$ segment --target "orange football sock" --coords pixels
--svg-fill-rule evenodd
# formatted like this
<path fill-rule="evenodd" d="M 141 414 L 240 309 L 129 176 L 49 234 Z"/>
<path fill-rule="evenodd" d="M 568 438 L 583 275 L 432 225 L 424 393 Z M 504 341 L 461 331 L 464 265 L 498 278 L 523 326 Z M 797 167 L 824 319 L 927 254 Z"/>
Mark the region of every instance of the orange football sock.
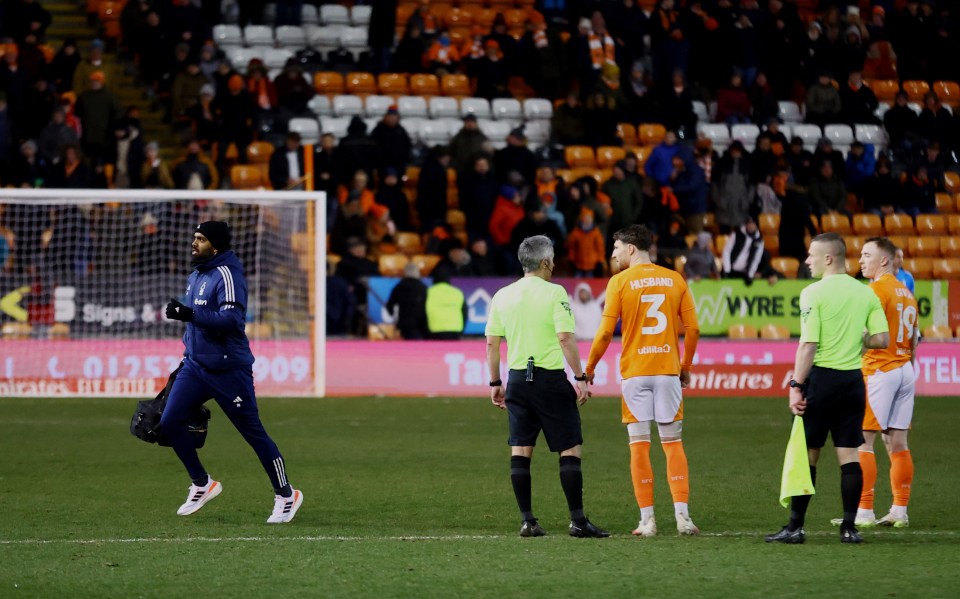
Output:
<path fill-rule="evenodd" d="M 669 486 L 674 503 L 688 503 L 689 493 L 688 465 L 682 441 L 678 440 L 675 441 L 662 442 L 662 446 L 665 452 Z"/>
<path fill-rule="evenodd" d="M 859 459 L 863 475 L 863 484 L 859 507 L 861 510 L 874 510 L 874 505 L 875 492 L 874 490 L 877 477 L 877 466 L 875 453 L 872 451 L 859 450 Z"/>
<path fill-rule="evenodd" d="M 909 502 L 910 494 L 914 472 L 914 466 L 910 449 L 890 454 L 891 464 L 891 468 L 890 475 L 893 494 L 893 505 L 898 506 L 907 506 Z"/>
<path fill-rule="evenodd" d="M 639 508 L 651 508 L 654 504 L 654 490 L 653 471 L 650 456 L 650 441 L 630 442 L 630 456 L 631 474 L 635 495 Z"/>

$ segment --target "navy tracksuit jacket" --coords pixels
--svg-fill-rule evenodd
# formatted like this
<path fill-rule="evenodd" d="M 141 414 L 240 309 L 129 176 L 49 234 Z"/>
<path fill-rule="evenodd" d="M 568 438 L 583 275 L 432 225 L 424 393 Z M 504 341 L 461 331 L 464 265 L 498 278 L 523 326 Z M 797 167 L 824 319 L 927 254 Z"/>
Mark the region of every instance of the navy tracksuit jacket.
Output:
<path fill-rule="evenodd" d="M 187 418 L 197 406 L 213 398 L 259 457 L 276 491 L 287 485 L 283 460 L 278 448 L 263 428 L 257 409 L 252 370 L 254 360 L 245 331 L 245 315 L 247 300 L 247 289 L 242 266 L 233 251 L 226 251 L 199 265 L 189 278 L 183 303 L 194 310 L 193 321 L 187 323 L 183 340 L 185 348 L 183 368 L 176 377 L 161 419 L 161 427 L 193 480 L 202 479 L 207 473 L 200 460 L 186 427 Z"/>

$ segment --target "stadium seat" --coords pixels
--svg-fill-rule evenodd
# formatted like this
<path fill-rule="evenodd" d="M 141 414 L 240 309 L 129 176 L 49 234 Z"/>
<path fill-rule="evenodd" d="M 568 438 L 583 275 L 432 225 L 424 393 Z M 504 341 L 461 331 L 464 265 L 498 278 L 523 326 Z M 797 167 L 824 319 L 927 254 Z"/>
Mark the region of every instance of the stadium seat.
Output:
<path fill-rule="evenodd" d="M 440 83 L 441 87 L 441 91 L 444 96 L 459 98 L 468 97 L 472 95 L 470 83 L 466 75 L 460 74 L 449 74 L 443 76 Z"/>
<path fill-rule="evenodd" d="M 837 213 L 829 213 L 823 215 L 821 218 L 821 227 L 823 232 L 835 232 L 841 235 L 848 235 L 851 233 L 850 220 L 846 215 Z"/>
<path fill-rule="evenodd" d="M 890 105 L 886 104 L 887 103 L 880 102 L 877 108 L 874 112 L 874 116 L 882 122 L 886 113 L 890 109 Z"/>
<path fill-rule="evenodd" d="M 490 104 L 488 100 L 484 98 L 472 97 L 460 99 L 460 116 L 465 116 L 471 113 L 479 119 L 488 119 L 492 118 L 492 114 Z"/>
<path fill-rule="evenodd" d="M 785 123 L 802 123 L 803 119 L 799 105 L 797 103 L 790 101 L 778 101 L 780 119 L 781 118 Z"/>
<path fill-rule="evenodd" d="M 426 144 L 431 146 L 441 144 L 446 144 L 453 135 L 446 120 L 439 119 L 433 120 L 425 121 L 420 133 L 421 140 Z"/>
<path fill-rule="evenodd" d="M 919 235 L 944 235 L 948 232 L 946 219 L 943 215 L 935 214 L 921 214 L 916 217 L 916 230 Z"/>
<path fill-rule="evenodd" d="M 372 74 L 364 72 L 351 72 L 346 75 L 345 80 L 346 89 L 348 94 L 361 95 L 367 95 L 376 94 L 378 90 L 375 78 Z"/>
<path fill-rule="evenodd" d="M 952 193 L 956 193 L 960 192 L 960 176 L 957 172 L 949 171 L 944 173 L 945 179 L 945 188 L 947 192 Z"/>
<path fill-rule="evenodd" d="M 319 122 L 315 119 L 307 118 L 291 118 L 288 124 L 288 131 L 299 133 L 303 144 L 315 144 L 319 142 L 320 134 Z"/>
<path fill-rule="evenodd" d="M 392 341 L 401 339 L 400 333 L 396 325 L 392 323 L 381 322 L 379 323 L 368 323 L 368 341 Z M 402 268 L 401 273 L 393 276 L 402 276 Z"/>
<path fill-rule="evenodd" d="M 793 135 L 799 137 L 803 140 L 804 149 L 810 151 L 814 151 L 819 141 L 823 136 L 822 131 L 818 125 L 808 124 L 796 124 L 793 128 Z"/>
<path fill-rule="evenodd" d="M 947 325 L 930 325 L 923 328 L 923 338 L 926 340 L 948 340 L 953 339 L 953 330 Z"/>
<path fill-rule="evenodd" d="M 960 238 L 953 236 L 944 235 L 940 237 L 940 255 L 945 258 L 960 256 Z"/>
<path fill-rule="evenodd" d="M 883 149 L 887 144 L 887 139 L 886 134 L 881 126 L 870 124 L 855 124 L 854 131 L 856 140 L 866 144 L 873 144 L 877 150 Z"/>
<path fill-rule="evenodd" d="M 788 327 L 770 323 L 762 326 L 759 331 L 761 339 L 770 340 L 785 340 L 790 339 L 791 335 Z"/>
<path fill-rule="evenodd" d="M 508 121 L 502 121 L 488 120 L 484 119 L 478 121 L 479 128 L 498 149 L 506 146 L 506 139 L 512 129 L 512 123 Z"/>
<path fill-rule="evenodd" d="M 395 101 L 392 97 L 383 95 L 371 95 L 366 97 L 364 104 L 364 112 L 367 117 L 383 117 L 391 106 L 395 106 Z"/>
<path fill-rule="evenodd" d="M 260 141 L 254 141 L 247 146 L 246 153 L 246 159 L 249 164 L 265 164 L 269 163 L 271 157 L 275 150 L 274 146 L 268 142 Z"/>
<path fill-rule="evenodd" d="M 345 84 L 343 75 L 337 72 L 331 71 L 319 71 L 314 73 L 314 80 L 313 78 L 314 87 L 317 93 L 332 96 L 345 93 Z"/>
<path fill-rule="evenodd" d="M 903 90 L 907 95 L 910 102 L 922 103 L 924 95 L 930 91 L 930 86 L 926 81 L 916 80 L 908 80 L 902 82 L 902 86 Z"/>
<path fill-rule="evenodd" d="M 364 27 L 369 26 L 372 9 L 372 5 L 354 5 L 350 12 L 350 21 L 353 26 L 360 27 Z"/>
<path fill-rule="evenodd" d="M 622 122 L 624 123 L 618 123 L 617 128 L 617 136 L 623 141 L 624 145 L 629 146 L 637 145 L 638 141 L 636 127 L 631 123 Z"/>
<path fill-rule="evenodd" d="M 381 276 L 402 276 L 403 270 L 410 258 L 403 254 L 382 254 L 379 258 L 378 265 Z"/>
<path fill-rule="evenodd" d="M 551 123 L 547 120 L 526 121 L 524 131 L 527 137 L 528 143 L 532 150 L 537 147 L 547 144 L 549 142 L 551 134 Z"/>
<path fill-rule="evenodd" d="M 956 258 L 942 258 L 934 260 L 932 276 L 936 279 L 956 279 L 960 278 L 960 259 Z"/>
<path fill-rule="evenodd" d="M 710 140 L 714 150 L 721 154 L 728 148 L 731 140 L 729 129 L 726 124 L 720 124 L 698 123 L 697 127 L 698 135 Z"/>
<path fill-rule="evenodd" d="M 534 120 L 551 120 L 553 113 L 553 105 L 549 100 L 541 98 L 529 98 L 523 101 L 523 113 L 524 117 L 527 121 Z"/>
<path fill-rule="evenodd" d="M 893 103 L 897 94 L 900 90 L 899 82 L 895 80 L 871 79 L 864 79 L 863 83 L 873 91 L 879 102 L 888 105 Z"/>
<path fill-rule="evenodd" d="M 763 236 L 763 241 L 765 250 L 769 253 L 770 257 L 779 257 L 779 235 L 775 234 Z"/>
<path fill-rule="evenodd" d="M 728 327 L 728 338 L 733 339 L 741 339 L 752 340 L 758 338 L 758 330 L 754 326 L 746 324 L 733 324 Z"/>
<path fill-rule="evenodd" d="M 698 122 L 709 122 L 710 118 L 707 106 L 704 102 L 695 100 L 693 103 L 693 108 L 694 112 L 697 117 Z"/>
<path fill-rule="evenodd" d="M 858 258 L 847 257 L 845 260 L 845 267 L 848 274 L 852 276 L 858 276 L 860 273 L 860 267 Z"/>
<path fill-rule="evenodd" d="M 954 108 L 960 107 L 960 86 L 957 82 L 951 81 L 934 81 L 932 89 L 936 93 L 940 101 L 945 105 Z"/>
<path fill-rule="evenodd" d="M 263 60 L 266 67 L 271 70 L 282 69 L 284 68 L 288 60 L 294 56 L 294 54 L 291 50 L 284 48 L 265 48 L 263 54 Z"/>
<path fill-rule="evenodd" d="M 951 214 L 947 216 L 948 230 L 951 235 L 960 235 L 960 214 Z"/>
<path fill-rule="evenodd" d="M 666 134 L 666 129 L 662 124 L 656 123 L 642 123 L 637 128 L 637 141 L 642 145 L 656 145 L 662 142 Z"/>
<path fill-rule="evenodd" d="M 908 102 L 907 107 L 914 111 L 918 116 L 921 114 L 923 107 L 920 102 Z"/>
<path fill-rule="evenodd" d="M 913 218 L 906 214 L 897 213 L 884 216 L 884 229 L 887 236 L 894 235 L 915 235 L 915 228 Z"/>
<path fill-rule="evenodd" d="M 731 139 L 741 141 L 748 152 L 753 152 L 756 147 L 756 140 L 760 133 L 759 127 L 754 124 L 736 124 L 731 127 Z"/>
<path fill-rule="evenodd" d="M 440 87 L 439 80 L 435 75 L 418 73 L 410 76 L 410 91 L 412 95 L 425 96 L 429 97 L 432 96 L 440 95 Z"/>
<path fill-rule="evenodd" d="M 846 155 L 849 151 L 851 146 L 854 141 L 854 133 L 851 127 L 845 124 L 827 124 L 824 129 L 824 136 L 832 142 L 835 149 Z"/>
<path fill-rule="evenodd" d="M 68 323 L 56 322 L 50 328 L 48 332 L 48 338 L 53 339 L 67 339 L 70 337 L 71 333 L 70 325 Z"/>
<path fill-rule="evenodd" d="M 319 24 L 319 14 L 316 6 L 306 3 L 302 6 L 301 13 L 301 22 L 304 26 L 309 25 L 315 25 Z"/>
<path fill-rule="evenodd" d="M 878 236 L 882 235 L 884 231 L 882 221 L 878 215 L 870 213 L 859 213 L 853 215 L 852 223 L 852 227 L 855 234 L 865 236 Z"/>
<path fill-rule="evenodd" d="M 263 25 L 247 25 L 243 30 L 243 35 L 245 44 L 252 47 L 272 47 L 274 42 L 273 31 L 271 27 Z"/>
<path fill-rule="evenodd" d="M 321 120 L 321 128 L 322 132 L 331 134 L 338 140 L 346 136 L 348 127 L 352 117 L 345 116 L 343 117 L 328 117 Z"/>
<path fill-rule="evenodd" d="M 355 95 L 336 95 L 332 101 L 332 106 L 334 115 L 339 117 L 344 116 L 362 116 L 364 111 L 363 102 L 361 98 Z"/>
<path fill-rule="evenodd" d="M 926 280 L 932 278 L 934 260 L 931 258 L 904 258 L 903 268 L 909 272 L 918 280 Z"/>
<path fill-rule="evenodd" d="M 915 236 L 908 238 L 905 253 L 912 257 L 940 257 L 940 240 L 939 236 Z"/>
<path fill-rule="evenodd" d="M 401 117 L 406 118 L 411 117 L 428 118 L 428 105 L 425 97 L 419 96 L 400 96 L 397 101 L 398 110 Z"/>
<path fill-rule="evenodd" d="M 368 27 L 345 27 L 341 32 L 339 41 L 341 46 L 350 52 L 355 60 L 359 61 L 361 53 L 368 48 Z"/>
<path fill-rule="evenodd" d="M 886 235 L 887 239 L 893 243 L 896 248 L 903 250 L 906 252 L 906 248 L 908 243 L 909 236 L 903 235 Z"/>
<path fill-rule="evenodd" d="M 2 337 L 6 340 L 21 339 L 27 339 L 31 338 L 32 332 L 32 324 L 25 322 L 5 322 L 2 326 Z"/>
<path fill-rule="evenodd" d="M 329 96 L 317 94 L 308 102 L 307 106 L 315 115 L 322 116 L 333 116 L 332 104 Z"/>
<path fill-rule="evenodd" d="M 262 173 L 261 169 L 254 165 L 235 165 L 231 168 L 230 175 L 231 188 L 238 190 L 252 190 L 263 186 Z"/>
<path fill-rule="evenodd" d="M 384 95 L 397 96 L 409 95 L 409 83 L 407 75 L 403 73 L 382 73 L 377 76 L 377 84 L 379 93 Z"/>
<path fill-rule="evenodd" d="M 220 49 L 226 52 L 231 48 L 243 47 L 243 38 L 241 29 L 236 25 L 220 24 L 214 26 L 212 31 L 213 35 L 213 40 Z"/>
<path fill-rule="evenodd" d="M 422 276 L 429 276 L 441 259 L 441 256 L 434 254 L 419 254 L 411 256 L 411 261 L 417 265 Z"/>
<path fill-rule="evenodd" d="M 349 25 L 351 22 L 350 13 L 346 6 L 335 4 L 323 4 L 319 8 L 320 23 L 327 25 Z"/>
<path fill-rule="evenodd" d="M 450 226 L 453 231 L 461 231 L 465 230 L 466 224 L 466 217 L 463 211 L 456 209 L 451 209 L 447 211 L 445 221 Z"/>
<path fill-rule="evenodd" d="M 764 237 L 771 236 L 779 236 L 780 217 L 780 213 L 761 213 L 759 216 L 759 228 Z"/>
<path fill-rule="evenodd" d="M 585 167 L 594 168 L 596 165 L 596 160 L 593 148 L 589 146 L 583 146 L 571 145 L 565 147 L 564 153 L 566 165 L 570 168 Z"/>
<path fill-rule="evenodd" d="M 937 192 L 935 195 L 936 208 L 938 213 L 946 215 L 955 212 L 955 202 L 954 198 L 951 194 L 944 192 Z"/>
<path fill-rule="evenodd" d="M 275 28 L 275 37 L 277 42 L 283 47 L 292 49 L 295 51 L 307 46 L 307 40 L 305 31 L 302 27 L 296 26 L 285 25 Z"/>
<path fill-rule="evenodd" d="M 252 59 L 263 60 L 264 50 L 267 49 L 263 47 L 255 48 L 249 48 L 238 47 L 230 48 L 226 53 L 227 57 L 232 65 L 235 65 L 235 68 L 244 72 Z"/>
<path fill-rule="evenodd" d="M 626 154 L 626 150 L 624 148 L 615 146 L 601 146 L 596 149 L 596 162 L 597 166 L 603 169 L 613 167 L 616 162 L 625 158 Z"/>
<path fill-rule="evenodd" d="M 424 126 L 428 119 L 420 117 L 406 117 L 402 119 L 402 124 L 414 144 L 422 141 L 421 133 Z"/>
<path fill-rule="evenodd" d="M 859 258 L 861 251 L 867 237 L 856 235 L 850 235 L 845 237 L 846 251 L 846 257 Z"/>
<path fill-rule="evenodd" d="M 421 238 L 419 234 L 411 232 L 407 232 L 401 231 L 396 234 L 395 241 L 400 252 L 408 256 L 412 256 L 421 252 L 422 250 Z"/>
<path fill-rule="evenodd" d="M 341 38 L 344 28 L 342 25 L 326 25 L 318 27 L 312 28 L 307 32 L 308 41 L 309 45 L 321 53 L 324 54 L 339 48 L 341 44 Z"/>
<path fill-rule="evenodd" d="M 448 118 L 457 118 L 460 114 L 460 108 L 456 98 L 439 96 L 429 98 L 428 104 L 431 119 Z"/>
<path fill-rule="evenodd" d="M 791 257 L 776 257 L 771 259 L 771 267 L 775 270 L 785 275 L 785 277 L 792 279 L 796 278 L 800 263 L 798 259 Z M 721 248 L 717 247 L 717 252 L 721 251 Z M 726 237 L 719 237 L 718 239 L 726 239 Z"/>
<path fill-rule="evenodd" d="M 518 100 L 510 98 L 497 98 L 492 101 L 491 106 L 494 119 L 508 121 L 519 121 L 523 119 L 522 105 Z"/>

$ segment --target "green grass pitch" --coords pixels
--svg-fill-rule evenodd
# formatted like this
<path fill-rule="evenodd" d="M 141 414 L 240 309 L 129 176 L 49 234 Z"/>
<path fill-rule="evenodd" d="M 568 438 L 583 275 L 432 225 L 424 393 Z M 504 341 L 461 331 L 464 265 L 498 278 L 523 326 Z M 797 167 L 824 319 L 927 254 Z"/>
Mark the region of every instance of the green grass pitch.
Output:
<path fill-rule="evenodd" d="M 190 518 L 174 515 L 190 483 L 171 450 L 141 443 L 127 432 L 134 401 L 110 399 L 2 399 L 0 412 L 0 597 L 184 597 L 188 596 L 415 597 L 955 597 L 960 584 L 960 536 L 956 428 L 960 420 L 960 399 L 923 397 L 918 402 L 911 442 L 916 464 L 910 529 L 866 531 L 863 546 L 842 546 L 828 519 L 839 515 L 839 473 L 830 447 L 821 463 L 818 490 L 808 516 L 806 546 L 768 546 L 760 537 L 784 524 L 788 514 L 777 502 L 780 468 L 791 421 L 785 399 L 687 399 L 684 437 L 691 470 L 691 516 L 705 534 L 698 538 L 677 538 L 661 449 L 653 445 L 659 538 L 637 539 L 628 534 L 638 521 L 628 473 L 628 452 L 617 400 L 596 397 L 582 409 L 585 439 L 584 466 L 586 510 L 591 519 L 615 533 L 609 540 L 569 539 L 566 512 L 557 474 L 557 458 L 541 446 L 534 455 L 534 509 L 550 535 L 540 539 L 517 538 L 519 522 L 510 487 L 505 415 L 484 399 L 261 399 L 265 424 L 284 452 L 291 481 L 305 492 L 305 503 L 293 524 L 266 526 L 273 497 L 266 477 L 252 452 L 215 406 L 208 444 L 201 454 L 211 473 L 224 483 L 224 493 Z M 878 514 L 889 507 L 888 461 L 879 445 Z"/>

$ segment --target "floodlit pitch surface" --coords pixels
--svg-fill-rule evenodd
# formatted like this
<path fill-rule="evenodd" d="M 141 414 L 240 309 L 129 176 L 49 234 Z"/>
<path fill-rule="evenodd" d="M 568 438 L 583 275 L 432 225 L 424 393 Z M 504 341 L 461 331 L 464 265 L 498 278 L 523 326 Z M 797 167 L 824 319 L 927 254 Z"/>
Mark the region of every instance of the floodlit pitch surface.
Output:
<path fill-rule="evenodd" d="M 505 416 L 482 399 L 263 399 L 260 404 L 266 425 L 284 452 L 291 481 L 305 492 L 305 503 L 293 524 L 266 525 L 274 496 L 256 458 L 216 407 L 203 457 L 208 469 L 225 485 L 223 494 L 190 518 L 175 516 L 190 484 L 171 450 L 144 444 L 127 433 L 133 400 L 0 399 L 0 597 L 175 597 L 198 596 L 421 597 L 479 596 L 568 597 L 785 597 L 954 596 L 960 584 L 960 475 L 957 471 L 960 399 L 920 398 L 911 440 L 916 466 L 910 529 L 865 531 L 866 545 L 842 546 L 828 519 L 839 515 L 839 473 L 831 450 L 821 462 L 818 493 L 810 508 L 805 546 L 769 546 L 760 537 L 784 524 L 788 514 L 777 502 L 780 468 L 790 424 L 785 397 L 760 400 L 688 399 L 684 434 L 691 472 L 691 515 L 704 533 L 701 538 L 677 538 L 660 447 L 653 445 L 659 538 L 637 539 L 628 534 L 638 519 L 628 474 L 628 452 L 617 400 L 596 397 L 582 409 L 586 442 L 584 458 L 585 502 L 589 517 L 615 534 L 607 540 L 578 540 L 566 536 L 566 510 L 557 475 L 557 459 L 541 444 L 534 457 L 534 509 L 550 536 L 538 539 L 518 539 L 518 518 L 509 483 Z M 879 446 L 878 516 L 889 506 L 888 461 Z"/>

